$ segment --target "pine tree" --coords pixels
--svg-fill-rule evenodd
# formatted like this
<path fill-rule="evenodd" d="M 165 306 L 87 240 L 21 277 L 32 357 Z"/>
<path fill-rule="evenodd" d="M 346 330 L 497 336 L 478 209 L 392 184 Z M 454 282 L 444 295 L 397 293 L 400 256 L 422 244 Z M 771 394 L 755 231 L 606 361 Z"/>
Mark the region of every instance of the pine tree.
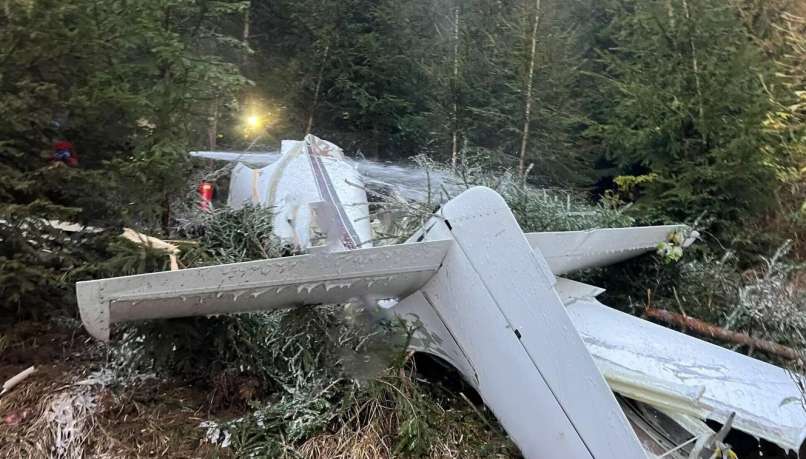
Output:
<path fill-rule="evenodd" d="M 238 42 L 225 36 L 227 20 L 241 10 L 241 2 L 214 1 L 148 0 L 139 2 L 88 0 L 65 2 L 53 0 L 8 0 L 0 13 L 0 148 L 0 297 L 0 312 L 27 312 L 68 307 L 74 303 L 72 283 L 78 276 L 109 269 L 110 250 L 121 247 L 114 239 L 122 223 L 154 229 L 164 226 L 170 197 L 179 191 L 188 170 L 187 149 L 206 124 L 205 114 L 197 107 L 217 96 L 223 102 L 243 82 L 234 65 L 228 64 L 226 48 L 238 47 Z M 80 159 L 76 168 L 51 161 L 53 141 L 64 138 L 73 143 Z M 83 223 L 111 229 L 101 233 L 66 233 L 53 229 L 48 220 Z"/>
<path fill-rule="evenodd" d="M 577 16 L 579 5 L 547 0 L 538 3 L 524 0 L 496 3 L 480 0 L 473 7 L 474 14 L 467 19 L 467 52 L 464 79 L 465 121 L 469 146 L 496 152 L 503 164 L 525 170 L 532 164 L 531 176 L 537 176 L 542 183 L 570 186 L 586 183 L 589 178 L 580 168 L 577 142 L 582 116 L 577 88 L 580 83 L 583 45 L 581 32 L 587 18 Z"/>
<path fill-rule="evenodd" d="M 762 153 L 763 143 L 762 120 L 771 107 L 762 82 L 773 77 L 758 46 L 744 33 L 739 19 L 726 1 L 681 0 L 647 1 L 619 0 L 610 3 L 605 12 L 610 21 L 600 36 L 598 71 L 591 75 L 603 84 L 597 85 L 595 121 L 588 130 L 591 140 L 601 143 L 603 155 L 617 167 L 617 182 L 652 220 L 692 220 L 704 214 L 713 224 L 711 228 L 722 234 L 730 234 L 735 222 L 758 216 L 771 204 L 772 172 Z"/>
<path fill-rule="evenodd" d="M 778 205 L 774 215 L 769 220 L 769 227 L 773 228 L 784 237 L 791 239 L 795 242 L 794 254 L 803 258 L 804 241 L 802 236 L 806 231 L 806 4 L 790 0 L 763 1 L 736 2 L 735 6 L 749 34 L 766 53 L 767 58 L 776 70 L 775 79 L 763 82 L 765 91 L 773 104 L 762 123 L 764 131 L 769 137 L 763 151 L 767 162 L 773 166 L 778 184 L 776 198 Z"/>
<path fill-rule="evenodd" d="M 409 2 L 351 0 L 343 2 L 295 1 L 255 2 L 256 27 L 269 32 L 255 38 L 258 67 L 255 91 L 272 106 L 281 107 L 279 118 L 269 131 L 277 138 L 298 138 L 309 129 L 317 135 L 331 139 L 346 148 L 355 148 L 371 154 L 410 149 L 424 138 L 427 127 L 424 123 L 425 101 L 429 94 L 428 81 L 416 63 L 418 53 L 428 48 L 421 42 L 428 24 L 406 19 L 419 12 L 422 2 Z"/>

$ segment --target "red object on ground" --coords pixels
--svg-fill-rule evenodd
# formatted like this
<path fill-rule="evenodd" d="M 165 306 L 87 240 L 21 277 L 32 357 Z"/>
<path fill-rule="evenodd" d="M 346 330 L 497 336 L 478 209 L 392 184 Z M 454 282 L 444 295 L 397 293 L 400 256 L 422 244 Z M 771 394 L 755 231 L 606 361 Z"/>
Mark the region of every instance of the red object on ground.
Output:
<path fill-rule="evenodd" d="M 8 426 L 12 427 L 16 426 L 20 424 L 29 417 L 30 413 L 30 409 L 25 409 L 21 411 L 12 412 L 4 416 L 3 417 L 3 422 Z"/>
<path fill-rule="evenodd" d="M 211 203 L 213 198 L 214 187 L 212 183 L 203 180 L 200 184 L 198 190 L 200 198 L 200 208 L 205 211 L 210 210 Z"/>

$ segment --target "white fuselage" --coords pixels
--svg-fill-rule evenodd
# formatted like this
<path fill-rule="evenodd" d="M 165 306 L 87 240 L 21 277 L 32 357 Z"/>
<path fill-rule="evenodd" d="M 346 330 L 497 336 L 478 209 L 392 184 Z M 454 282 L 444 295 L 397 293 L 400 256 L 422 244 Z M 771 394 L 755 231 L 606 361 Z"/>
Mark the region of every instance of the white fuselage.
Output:
<path fill-rule="evenodd" d="M 372 240 L 366 192 L 362 178 L 338 146 L 310 135 L 301 141 L 283 140 L 280 158 L 272 164 L 261 168 L 254 168 L 239 162 L 232 171 L 228 201 L 228 205 L 235 208 L 251 205 L 274 208 L 275 214 L 273 223 L 276 236 L 303 248 L 312 246 L 311 237 L 318 230 L 323 233 L 323 222 L 314 217 L 317 207 L 324 206 L 330 210 L 329 219 L 344 249 L 352 249 L 370 246 Z"/>

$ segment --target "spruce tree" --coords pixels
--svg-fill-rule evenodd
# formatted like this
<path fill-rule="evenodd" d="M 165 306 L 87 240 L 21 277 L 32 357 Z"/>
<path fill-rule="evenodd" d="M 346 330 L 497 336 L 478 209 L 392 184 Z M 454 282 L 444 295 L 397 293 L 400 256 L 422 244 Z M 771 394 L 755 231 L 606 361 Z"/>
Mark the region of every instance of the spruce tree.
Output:
<path fill-rule="evenodd" d="M 123 224 L 154 231 L 163 226 L 171 195 L 179 193 L 189 168 L 186 152 L 206 121 L 206 114 L 199 107 L 216 97 L 224 104 L 242 82 L 235 65 L 228 64 L 228 49 L 239 45 L 226 35 L 226 26 L 242 7 L 241 2 L 216 1 L 146 0 L 140 2 L 85 0 L 66 2 L 51 0 L 8 0 L 0 15 L 0 154 L 0 313 L 14 313 L 19 318 L 71 307 L 74 302 L 73 281 L 98 274 L 113 275 L 118 268 L 129 271 L 147 268 L 123 259 L 112 260 L 117 249 L 126 249 L 116 238 Z M 71 141 L 79 161 L 71 167 L 53 159 L 53 143 L 59 140 Z M 47 221 L 89 224 L 109 231 L 63 232 Z"/>
<path fill-rule="evenodd" d="M 722 234 L 734 233 L 736 222 L 759 216 L 769 206 L 774 175 L 763 153 L 765 141 L 761 123 L 771 107 L 762 83 L 773 78 L 760 49 L 743 30 L 740 20 L 728 1 L 680 0 L 648 1 L 616 0 L 607 4 L 602 13 L 609 20 L 599 37 L 599 68 L 590 76 L 601 82 L 595 88 L 595 122 L 587 131 L 591 140 L 601 144 L 601 153 L 615 168 L 616 181 L 628 199 L 637 199 L 638 207 L 653 221 L 691 221 L 702 215 L 712 223 L 711 228 Z"/>

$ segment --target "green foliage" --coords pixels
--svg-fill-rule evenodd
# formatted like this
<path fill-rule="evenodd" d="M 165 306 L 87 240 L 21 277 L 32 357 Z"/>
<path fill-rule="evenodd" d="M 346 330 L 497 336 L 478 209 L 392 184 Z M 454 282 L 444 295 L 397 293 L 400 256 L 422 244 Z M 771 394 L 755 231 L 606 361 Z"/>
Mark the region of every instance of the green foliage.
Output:
<path fill-rule="evenodd" d="M 555 191 L 535 189 L 514 181 L 504 190 L 502 194 L 518 220 L 521 227 L 525 232 L 545 231 L 570 231 L 600 228 L 625 227 L 633 225 L 634 220 L 617 208 L 602 204 L 593 205 L 569 191 Z"/>
<path fill-rule="evenodd" d="M 226 100 L 242 82 L 236 69 L 219 57 L 208 53 L 206 49 L 233 45 L 220 32 L 220 22 L 242 5 L 238 2 L 196 1 L 111 2 L 88 0 L 68 3 L 38 0 L 7 4 L 0 19 L 3 26 L 0 37 L 8 45 L 1 50 L 0 115 L 6 121 L 0 129 L 0 151 L 4 173 L 14 174 L 40 171 L 47 166 L 50 144 L 54 139 L 67 138 L 76 144 L 82 169 L 94 169 L 109 161 L 116 174 L 106 174 L 107 207 L 121 206 L 118 210 L 141 222 L 154 208 L 161 209 L 163 194 L 173 191 L 186 169 L 182 167 L 190 135 L 200 123 L 205 123 L 204 112 L 197 107 L 216 97 Z M 38 196 L 45 177 L 29 176 L 22 184 L 17 180 L 4 180 L 0 186 L 12 188 L 2 194 L 12 195 L 15 202 L 29 202 Z M 69 188 L 84 181 L 80 174 L 74 174 L 65 182 L 58 182 L 58 188 Z M 122 196 L 112 200 L 115 185 L 120 185 Z M 96 194 L 101 182 L 94 182 Z"/>
<path fill-rule="evenodd" d="M 255 37 L 255 98 L 263 98 L 265 105 L 282 108 L 280 119 L 269 130 L 274 137 L 295 138 L 302 134 L 312 117 L 313 131 L 344 146 L 375 155 L 406 157 L 425 152 L 441 160 L 450 156 L 453 131 L 457 132 L 459 147 L 468 150 L 483 148 L 493 150 L 510 164 L 519 147 L 523 121 L 525 70 L 529 46 L 531 2 L 509 1 L 497 3 L 482 0 L 465 3 L 415 1 L 411 2 L 351 0 L 347 2 L 314 2 L 306 1 L 254 5 L 254 27 L 273 32 Z M 544 1 L 536 76 L 530 157 L 535 161 L 541 178 L 581 182 L 591 177 L 576 168 L 575 137 L 582 116 L 579 100 L 574 98 L 574 86 L 582 76 L 576 71 L 582 47 L 575 32 L 586 21 L 574 7 L 564 8 L 562 2 Z M 457 31 L 455 21 L 457 8 L 459 12 Z"/>
<path fill-rule="evenodd" d="M 281 242 L 272 232 L 273 210 L 269 208 L 246 206 L 240 209 L 233 209 L 225 207 L 206 212 L 197 212 L 194 225 L 199 225 L 200 236 L 199 241 L 200 245 L 217 264 L 229 263 L 259 259 L 274 258 L 282 256 L 295 254 L 295 249 L 289 246 L 284 246 Z"/>
<path fill-rule="evenodd" d="M 516 449 L 500 429 L 468 400 L 437 385 L 430 385 L 417 381 L 410 365 L 401 366 L 402 360 L 365 383 L 346 379 L 323 379 L 318 385 L 298 385 L 278 400 L 254 405 L 255 410 L 243 417 L 223 423 L 207 422 L 208 437 L 212 442 L 231 447 L 238 457 L 316 457 L 318 452 L 327 451 L 331 454 L 359 455 L 361 451 L 385 451 L 384 457 L 484 457 L 516 454 Z"/>
<path fill-rule="evenodd" d="M 234 446 L 247 452 L 267 453 L 285 442 L 296 443 L 321 431 L 337 417 L 353 385 L 350 378 L 359 378 L 349 364 L 355 353 L 360 351 L 364 368 L 373 366 L 371 359 L 379 359 L 374 378 L 395 361 L 406 345 L 406 331 L 385 323 L 352 322 L 344 315 L 345 307 L 340 305 L 273 312 L 238 318 L 239 335 L 229 343 L 233 359 L 228 363 L 242 372 L 257 374 L 265 386 L 270 400 L 255 406 L 256 410 L 246 418 L 229 423 L 228 429 L 239 430 Z M 206 350 L 215 354 L 215 350 Z"/>
<path fill-rule="evenodd" d="M 775 53 L 776 74 L 779 78 L 777 86 L 769 83 L 764 87 L 774 104 L 763 124 L 766 133 L 775 140 L 764 148 L 766 160 L 775 170 L 779 184 L 778 195 L 779 208 L 777 218 L 782 223 L 777 230 L 795 241 L 794 252 L 803 251 L 802 233 L 806 232 L 806 149 L 806 22 L 802 16 L 806 13 L 802 6 L 799 11 L 794 7 L 798 4 L 783 1 L 784 8 L 774 2 L 769 6 L 774 28 L 763 22 L 749 26 L 752 34 L 767 43 L 772 43 L 770 47 Z"/>
<path fill-rule="evenodd" d="M 740 331 L 779 343 L 799 348 L 806 346 L 806 293 L 797 287 L 796 273 L 804 267 L 785 258 L 791 247 L 791 243 L 786 243 L 767 257 L 761 257 L 761 263 L 757 269 L 740 272 L 737 268 L 737 259 L 734 253 L 726 252 L 720 258 L 688 262 L 681 267 L 682 278 L 678 288 L 680 307 L 727 329 Z"/>
<path fill-rule="evenodd" d="M 723 234 L 735 234 L 735 222 L 758 216 L 770 206 L 774 175 L 762 152 L 765 144 L 761 123 L 771 107 L 762 82 L 772 77 L 759 48 L 742 30 L 741 22 L 728 1 L 712 2 L 694 0 L 637 2 L 629 0 L 619 0 L 605 4 L 610 22 L 600 38 L 607 46 L 599 55 L 599 72 L 591 77 L 600 79 L 599 95 L 602 106 L 588 132 L 592 139 L 602 143 L 605 156 L 621 171 L 619 175 L 653 175 L 653 180 L 640 183 L 636 209 L 653 221 L 692 220 L 705 213 L 710 216 L 715 230 Z"/>
<path fill-rule="evenodd" d="M 597 203 L 590 203 L 581 193 L 560 189 L 537 188 L 527 183 L 523 178 L 514 177 L 508 170 L 489 165 L 489 158 L 482 156 L 468 157 L 461 166 L 453 171 L 446 167 L 433 162 L 421 161 L 424 166 L 440 169 L 449 176 L 448 181 L 458 185 L 458 191 L 475 186 L 486 186 L 498 192 L 508 204 L 524 232 L 549 231 L 571 231 L 588 229 L 632 226 L 635 222 L 634 218 L 626 214 L 616 201 L 604 200 Z"/>
<path fill-rule="evenodd" d="M 349 367 L 354 360 L 359 367 L 368 366 L 368 360 L 355 361 L 358 357 L 346 349 L 360 335 L 363 349 L 378 358 L 391 359 L 383 350 L 388 346 L 400 346 L 400 339 L 394 339 L 395 325 L 361 315 L 360 310 L 333 306 L 245 315 L 237 317 L 189 318 L 146 322 L 125 332 L 123 354 L 137 359 L 133 366 L 198 377 L 228 370 L 259 376 L 273 390 L 289 390 L 315 373 L 322 377 L 333 377 L 336 360 Z M 198 246 L 188 251 L 183 258 L 184 263 L 200 264 L 235 262 L 278 257 L 298 254 L 291 248 L 283 246 L 273 233 L 271 223 L 273 216 L 271 209 L 248 206 L 237 210 L 224 208 L 196 214 L 198 228 L 189 230 L 200 232 Z M 382 335 L 385 345 L 373 350 L 379 339 L 372 334 L 373 330 Z"/>
<path fill-rule="evenodd" d="M 509 1 L 497 4 L 484 1 L 474 1 L 461 8 L 460 23 L 462 44 L 460 50 L 461 73 L 456 89 L 459 108 L 459 134 L 466 151 L 481 148 L 492 151 L 510 167 L 519 152 L 523 135 L 527 83 L 531 48 L 531 36 L 535 13 L 533 1 Z M 586 116 L 583 109 L 584 99 L 577 95 L 585 77 L 578 69 L 584 64 L 584 29 L 591 25 L 584 3 L 545 0 L 540 2 L 530 116 L 530 132 L 527 145 L 527 164 L 533 163 L 532 174 L 540 183 L 566 187 L 588 184 L 593 176 L 582 165 L 586 159 L 586 147 L 579 143 L 581 124 Z M 446 107 L 439 115 L 451 120 L 450 107 Z"/>
<path fill-rule="evenodd" d="M 229 104 L 243 80 L 235 67 L 227 61 L 227 50 L 240 45 L 225 35 L 226 22 L 244 6 L 241 2 L 204 0 L 151 0 L 139 2 L 84 0 L 65 2 L 49 0 L 8 0 L 0 12 L 0 148 L 0 270 L 2 274 L 0 310 L 40 315 L 59 310 L 71 312 L 74 303 L 72 282 L 85 276 L 140 272 L 156 269 L 144 251 L 112 240 L 111 234 L 67 233 L 56 230 L 39 219 L 88 223 L 115 231 L 123 223 L 150 229 L 170 225 L 169 197 L 177 192 L 190 168 L 185 156 L 195 133 L 204 128 L 208 106 Z M 73 143 L 80 159 L 77 169 L 50 162 L 52 142 L 65 138 Z"/>
<path fill-rule="evenodd" d="M 270 378 L 266 370 L 274 364 L 273 357 L 265 354 L 269 350 L 264 341 L 270 330 L 278 330 L 283 314 L 257 314 L 239 317 L 196 317 L 144 322 L 125 331 L 121 352 L 124 364 L 137 368 L 155 369 L 192 378 L 209 377 L 223 371 L 235 369 L 239 372 Z M 284 248 L 272 233 L 272 209 L 247 206 L 238 210 L 226 208 L 203 211 L 195 208 L 191 211 L 192 223 L 187 224 L 184 232 L 198 235 L 198 245 L 186 247 L 180 260 L 188 266 L 227 263 L 277 257 L 294 253 L 291 249 Z"/>
<path fill-rule="evenodd" d="M 0 224 L 0 290 L 3 300 L 0 304 L 0 316 L 6 316 L 14 320 L 43 319 L 53 315 L 76 315 L 74 282 L 91 279 L 165 270 L 169 261 L 164 253 L 121 239 L 116 229 L 101 231 L 90 229 L 66 231 L 42 219 L 30 218 L 21 218 L 12 215 Z"/>
<path fill-rule="evenodd" d="M 339 363 L 345 357 L 346 347 L 356 336 L 356 329 L 347 329 L 344 315 L 337 306 L 321 306 L 254 314 L 208 318 L 200 317 L 145 322 L 125 331 L 119 350 L 122 365 L 138 369 L 182 376 L 192 379 L 208 380 L 224 371 L 259 377 L 266 391 L 281 394 L 294 392 L 302 387 L 314 386 L 325 380 L 336 379 L 340 376 Z M 382 330 L 386 325 L 379 324 Z"/>
<path fill-rule="evenodd" d="M 424 81 L 421 72 L 407 54 L 410 49 L 423 47 L 416 33 L 399 33 L 397 11 L 412 8 L 398 2 L 368 2 L 359 0 L 341 2 L 284 1 L 267 4 L 255 4 L 253 27 L 276 32 L 256 36 L 254 45 L 259 51 L 253 58 L 257 71 L 256 85 L 266 94 L 261 94 L 268 105 L 284 107 L 279 125 L 273 126 L 273 133 L 281 131 L 284 138 L 302 136 L 311 116 L 317 134 L 347 146 L 358 140 L 362 147 L 374 150 L 385 149 L 392 145 L 405 147 L 413 134 L 423 135 L 418 130 L 427 129 L 419 119 L 423 116 L 425 95 L 417 86 Z"/>

